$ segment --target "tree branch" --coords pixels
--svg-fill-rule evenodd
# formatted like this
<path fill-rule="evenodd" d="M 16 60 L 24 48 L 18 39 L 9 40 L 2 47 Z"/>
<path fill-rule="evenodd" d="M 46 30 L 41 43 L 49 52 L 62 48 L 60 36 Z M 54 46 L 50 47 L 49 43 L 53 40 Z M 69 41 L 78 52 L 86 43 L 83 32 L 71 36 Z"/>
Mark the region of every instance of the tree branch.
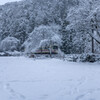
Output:
<path fill-rule="evenodd" d="M 95 37 L 90 34 L 89 34 L 96 42 L 100 44 L 100 40 L 99 42 Z"/>

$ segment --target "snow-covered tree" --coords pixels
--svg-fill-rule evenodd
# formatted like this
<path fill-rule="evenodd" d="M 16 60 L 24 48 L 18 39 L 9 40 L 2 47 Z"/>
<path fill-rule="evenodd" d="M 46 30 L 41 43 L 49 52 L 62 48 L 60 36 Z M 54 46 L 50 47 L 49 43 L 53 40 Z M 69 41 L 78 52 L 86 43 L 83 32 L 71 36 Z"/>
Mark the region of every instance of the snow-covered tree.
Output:
<path fill-rule="evenodd" d="M 59 37 L 57 32 L 58 31 L 53 28 L 55 27 L 50 26 L 46 26 L 42 25 L 40 26 L 35 28 L 33 32 L 31 33 L 30 34 L 30 35 L 27 41 L 24 43 L 25 47 L 25 51 L 28 52 L 32 52 L 30 51 L 34 50 L 40 46 L 46 44 L 44 43 L 49 43 L 50 41 L 55 42 L 59 44 L 61 42 L 57 40 L 59 39 L 60 40 L 58 37 Z M 56 28 L 58 27 L 56 26 L 55 26 Z"/>
<path fill-rule="evenodd" d="M 87 0 L 89 1 L 85 0 L 86 1 L 80 0 L 79 5 L 74 7 L 70 8 L 67 18 L 68 21 L 69 19 L 70 24 L 68 25 L 66 29 L 69 30 L 74 30 L 74 34 L 72 31 L 74 38 L 75 36 L 74 41 L 74 46 L 75 44 L 78 45 L 78 48 L 83 48 L 81 49 L 84 54 L 84 52 L 88 52 L 90 49 L 91 47 L 91 52 L 94 52 L 94 45 L 93 40 L 95 40 L 98 42 L 100 41 L 96 40 L 96 39 L 94 35 L 93 35 L 95 31 L 97 31 L 96 27 L 95 29 L 93 28 L 97 26 L 93 24 L 100 22 L 99 21 L 98 19 L 98 22 L 94 21 L 95 17 L 94 19 L 94 12 L 98 7 L 97 5 L 99 4 L 99 0 Z M 97 37 L 99 37 L 98 35 Z M 92 36 L 92 40 L 91 38 Z M 76 47 L 77 47 L 76 45 L 75 48 Z"/>
<path fill-rule="evenodd" d="M 1 41 L 0 46 L 0 51 L 4 51 L 2 52 L 7 51 L 11 51 L 18 50 L 18 48 L 20 41 L 17 39 L 13 37 L 9 37 L 5 38 L 5 39 Z"/>

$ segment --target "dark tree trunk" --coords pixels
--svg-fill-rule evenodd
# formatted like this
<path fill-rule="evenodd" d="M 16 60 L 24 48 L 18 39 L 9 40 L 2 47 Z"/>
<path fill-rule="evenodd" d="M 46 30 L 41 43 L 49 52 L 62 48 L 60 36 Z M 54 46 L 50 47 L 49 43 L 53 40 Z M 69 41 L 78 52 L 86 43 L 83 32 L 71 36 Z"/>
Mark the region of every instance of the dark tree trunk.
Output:
<path fill-rule="evenodd" d="M 92 36 L 92 53 L 94 53 L 94 38 Z"/>

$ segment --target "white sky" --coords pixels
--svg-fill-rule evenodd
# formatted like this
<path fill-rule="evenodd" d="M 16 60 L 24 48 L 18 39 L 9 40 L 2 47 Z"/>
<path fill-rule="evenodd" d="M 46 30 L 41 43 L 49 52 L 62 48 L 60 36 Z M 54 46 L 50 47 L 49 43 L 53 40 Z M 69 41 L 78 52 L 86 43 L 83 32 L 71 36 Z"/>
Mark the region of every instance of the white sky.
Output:
<path fill-rule="evenodd" d="M 0 5 L 2 5 L 8 2 L 20 1 L 22 0 L 0 0 Z"/>

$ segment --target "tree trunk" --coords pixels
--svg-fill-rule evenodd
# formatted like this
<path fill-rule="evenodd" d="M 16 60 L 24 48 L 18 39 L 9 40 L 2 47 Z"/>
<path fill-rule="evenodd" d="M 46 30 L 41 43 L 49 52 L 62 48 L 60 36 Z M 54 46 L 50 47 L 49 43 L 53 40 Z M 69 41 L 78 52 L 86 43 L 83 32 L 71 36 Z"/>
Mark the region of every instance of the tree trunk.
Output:
<path fill-rule="evenodd" d="M 92 53 L 94 53 L 94 38 L 92 36 Z"/>

